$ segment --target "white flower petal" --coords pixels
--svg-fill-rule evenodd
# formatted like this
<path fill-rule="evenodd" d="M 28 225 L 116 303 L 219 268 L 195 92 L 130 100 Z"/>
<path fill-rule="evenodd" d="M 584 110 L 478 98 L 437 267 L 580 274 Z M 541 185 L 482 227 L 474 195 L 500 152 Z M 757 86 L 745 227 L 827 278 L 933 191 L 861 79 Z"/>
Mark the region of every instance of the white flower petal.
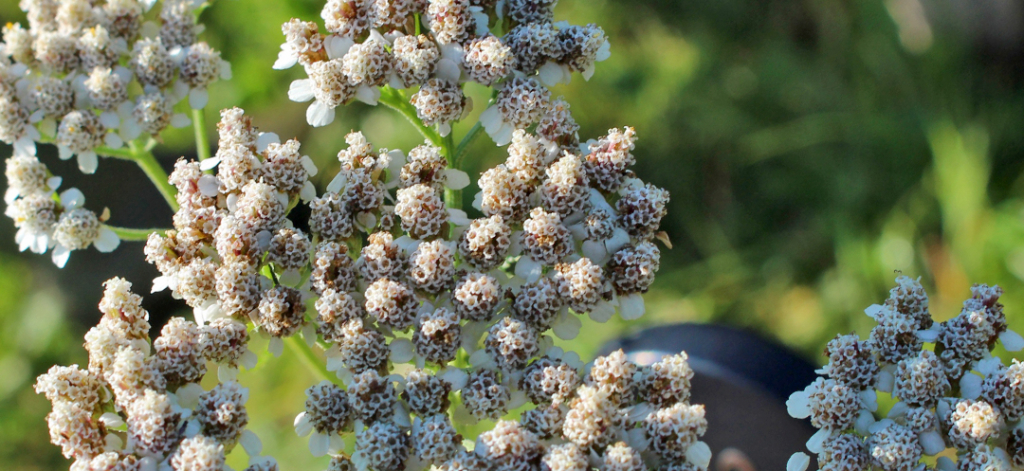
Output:
<path fill-rule="evenodd" d="M 612 238 L 606 241 L 606 247 L 609 254 L 614 254 L 620 250 L 623 247 L 629 244 L 630 240 L 628 233 L 623 228 L 616 228 L 613 232 Z"/>
<path fill-rule="evenodd" d="M 189 104 L 192 109 L 201 109 L 205 108 L 209 100 L 209 95 L 208 91 L 204 88 L 199 88 L 189 91 Z"/>
<path fill-rule="evenodd" d="M 307 121 L 311 126 L 317 127 L 321 127 L 331 123 L 335 117 L 335 110 L 329 107 L 325 104 L 317 100 L 312 103 L 307 109 L 306 115 Z"/>
<path fill-rule="evenodd" d="M 1012 330 L 1008 329 L 999 335 L 999 339 L 1008 352 L 1016 352 L 1024 349 L 1024 337 Z"/>
<path fill-rule="evenodd" d="M 248 370 L 254 369 L 257 364 L 258 360 L 258 356 L 252 351 L 247 349 L 243 354 L 241 358 L 239 363 L 243 366 Z"/>
<path fill-rule="evenodd" d="M 77 154 L 77 158 L 78 166 L 81 172 L 85 174 L 93 174 L 97 170 L 98 164 L 98 157 L 95 151 L 88 151 Z"/>
<path fill-rule="evenodd" d="M 167 276 L 159 276 L 153 279 L 153 285 L 150 293 L 154 293 L 162 291 L 169 287 L 169 281 Z"/>
<path fill-rule="evenodd" d="M 333 35 L 330 35 L 325 39 L 324 44 L 329 59 L 336 59 L 343 58 L 348 52 L 355 42 L 352 38 Z"/>
<path fill-rule="evenodd" d="M 219 78 L 222 80 L 231 80 L 233 76 L 233 70 L 230 62 L 222 59 L 218 64 L 220 69 L 219 72 Z"/>
<path fill-rule="evenodd" d="M 85 202 L 85 196 L 78 188 L 70 188 L 60 194 L 60 201 L 62 206 L 67 210 L 72 210 L 83 206 Z"/>
<path fill-rule="evenodd" d="M 961 397 L 973 400 L 978 398 L 982 392 L 982 378 L 979 376 L 971 373 L 967 373 L 960 379 L 960 387 Z"/>
<path fill-rule="evenodd" d="M 303 338 L 309 347 L 313 347 L 318 339 L 316 329 L 316 325 L 311 322 L 305 324 L 301 330 Z M 301 278 L 298 272 L 289 270 L 285 272 L 281 279 L 282 283 L 288 285 L 296 285 Z M 286 281 L 285 280 L 286 275 L 290 279 Z"/>
<path fill-rule="evenodd" d="M 395 401 L 393 408 L 393 422 L 400 427 L 408 428 L 412 426 L 410 419 L 409 413 L 406 409 L 403 402 L 399 401 Z"/>
<path fill-rule="evenodd" d="M 884 370 L 880 372 L 875 386 L 878 391 L 883 392 L 891 392 L 894 384 L 894 377 L 892 373 Z"/>
<path fill-rule="evenodd" d="M 99 419 L 107 428 L 115 428 L 125 424 L 123 420 L 117 413 L 111 412 L 103 413 Z"/>
<path fill-rule="evenodd" d="M 445 177 L 446 179 L 445 186 L 454 190 L 461 190 L 467 187 L 470 183 L 470 178 L 466 172 L 456 169 L 450 169 L 445 170 Z"/>
<path fill-rule="evenodd" d="M 869 435 L 869 429 L 873 426 L 876 421 L 872 413 L 866 410 L 861 410 L 854 424 L 855 430 L 863 435 Z"/>
<path fill-rule="evenodd" d="M 955 471 L 958 469 L 956 464 L 952 460 L 951 458 L 943 456 L 944 457 L 939 457 L 936 461 L 935 469 L 938 471 Z"/>
<path fill-rule="evenodd" d="M 268 351 L 276 357 L 280 357 L 282 355 L 284 346 L 283 341 L 280 337 L 270 337 L 268 345 Z"/>
<path fill-rule="evenodd" d="M 927 329 L 929 330 L 920 330 L 916 332 L 918 339 L 926 343 L 935 343 L 938 337 L 939 332 L 935 330 Z"/>
<path fill-rule="evenodd" d="M 805 389 L 791 394 L 786 403 L 788 413 L 791 416 L 798 419 L 804 419 L 810 416 L 811 412 L 810 406 L 809 395 Z"/>
<path fill-rule="evenodd" d="M 508 405 L 508 410 L 513 410 L 525 405 L 528 401 L 525 391 L 517 390 L 511 393 L 510 398 Z"/>
<path fill-rule="evenodd" d="M 442 123 L 437 125 L 438 134 L 442 137 L 447 137 L 451 132 L 452 128 L 450 123 Z"/>
<path fill-rule="evenodd" d="M 585 81 L 589 81 L 595 73 L 596 69 L 596 64 L 592 62 L 587 64 L 581 74 Z"/>
<path fill-rule="evenodd" d="M 876 412 L 878 407 L 877 400 L 877 395 L 875 389 L 865 389 L 858 394 L 861 400 L 861 402 L 864 408 L 871 412 Z"/>
<path fill-rule="evenodd" d="M 458 63 L 451 59 L 444 58 L 439 60 L 435 69 L 435 74 L 437 78 L 453 83 L 458 83 L 461 77 L 462 72 Z"/>
<path fill-rule="evenodd" d="M 111 111 L 105 111 L 100 114 L 99 118 L 100 122 L 105 128 L 110 129 L 115 129 L 120 127 L 121 118 L 115 113 Z"/>
<path fill-rule="evenodd" d="M 468 383 L 468 375 L 464 370 L 454 367 L 446 367 L 436 375 L 451 385 L 452 390 L 461 390 Z"/>
<path fill-rule="evenodd" d="M 178 399 L 178 404 L 182 407 L 188 409 L 194 409 L 199 403 L 200 396 L 204 393 L 203 387 L 196 383 L 188 383 L 176 389 L 175 394 Z"/>
<path fill-rule="evenodd" d="M 183 128 L 187 127 L 191 125 L 191 119 L 186 115 L 182 113 L 176 113 L 172 115 L 170 122 L 170 126 L 174 128 Z"/>
<path fill-rule="evenodd" d="M 213 157 L 206 159 L 199 162 L 200 169 L 204 171 L 211 170 L 217 166 L 220 162 L 220 159 L 216 157 Z"/>
<path fill-rule="evenodd" d="M 272 68 L 276 70 L 280 70 L 287 69 L 295 65 L 298 61 L 298 55 L 293 50 L 287 49 L 282 44 L 282 49 L 279 53 L 277 59 L 273 65 Z"/>
<path fill-rule="evenodd" d="M 576 315 L 572 314 L 566 309 L 562 309 L 560 314 L 551 327 L 553 332 L 559 339 L 566 340 L 571 340 L 577 337 L 582 326 L 582 322 Z"/>
<path fill-rule="evenodd" d="M 48 179 L 46 183 L 48 188 L 51 190 L 57 190 L 61 186 L 62 182 L 62 177 L 58 176 L 55 176 Z"/>
<path fill-rule="evenodd" d="M 457 226 L 466 226 L 470 225 L 472 221 L 464 211 L 453 208 L 448 208 L 447 211 L 449 215 L 449 222 Z"/>
<path fill-rule="evenodd" d="M 98 237 L 93 243 L 94 247 L 99 251 L 105 253 L 111 252 L 117 248 L 121 241 L 117 234 L 113 230 L 103 225 L 100 229 Z"/>
<path fill-rule="evenodd" d="M 14 151 L 15 155 L 36 155 L 36 146 L 35 141 L 26 136 L 15 140 L 14 145 Z"/>
<path fill-rule="evenodd" d="M 124 141 L 133 141 L 141 135 L 143 130 L 137 121 L 133 117 L 129 117 L 123 120 L 120 129 L 120 135 Z M 172 118 L 171 124 L 174 125 L 175 121 L 174 116 L 185 116 L 180 114 L 174 114 Z"/>
<path fill-rule="evenodd" d="M 344 172 L 339 172 L 326 187 L 326 191 L 329 193 L 340 193 L 342 189 L 346 186 L 347 180 Z"/>
<path fill-rule="evenodd" d="M 317 176 L 318 172 L 318 169 L 314 161 L 307 155 L 301 156 L 300 162 L 309 177 Z"/>
<path fill-rule="evenodd" d="M 58 244 L 55 247 L 52 253 L 51 258 L 52 262 L 59 268 L 64 268 L 69 258 L 71 251 L 62 245 Z"/>
<path fill-rule="evenodd" d="M 596 322 L 601 323 L 606 323 L 615 315 L 615 306 L 606 300 L 602 300 L 589 313 L 590 318 Z"/>
<path fill-rule="evenodd" d="M 807 441 L 806 446 L 808 450 L 819 455 L 823 450 L 824 442 L 834 434 L 827 429 L 820 429 Z"/>
<path fill-rule="evenodd" d="M 104 137 L 104 142 L 106 146 L 115 149 L 121 148 L 124 144 L 124 142 L 120 135 L 114 132 L 108 132 Z"/>
<path fill-rule="evenodd" d="M 595 61 L 600 62 L 607 60 L 611 55 L 610 47 L 610 43 L 607 39 L 599 48 L 595 56 Z"/>
<path fill-rule="evenodd" d="M 925 455 L 933 456 L 940 453 L 946 449 L 944 440 L 941 434 L 934 429 L 918 434 L 919 442 L 921 445 Z"/>
<path fill-rule="evenodd" d="M 293 425 L 295 429 L 298 436 L 305 436 L 312 432 L 313 427 L 307 413 L 303 411 L 296 416 L 294 420 Z"/>
<path fill-rule="evenodd" d="M 711 458 L 711 451 L 708 445 L 702 441 L 696 441 L 687 449 L 686 454 L 687 461 L 695 466 L 699 469 L 708 469 Z"/>
<path fill-rule="evenodd" d="M 787 463 L 787 467 L 786 471 L 806 471 L 808 467 L 810 462 L 810 458 L 807 454 L 800 452 L 793 454 L 789 459 Z"/>
<path fill-rule="evenodd" d="M 390 358 L 392 362 L 397 364 L 402 363 L 406 363 L 413 359 L 414 352 L 414 346 L 410 340 L 402 338 L 396 338 L 389 344 L 390 354 Z"/>
<path fill-rule="evenodd" d="M 221 383 L 225 383 L 229 382 L 236 381 L 239 373 L 239 369 L 221 364 L 223 365 L 218 365 L 217 374 L 218 381 Z"/>
<path fill-rule="evenodd" d="M 500 111 L 496 106 L 492 105 L 481 113 L 479 118 L 479 122 L 484 128 L 489 135 L 493 135 L 498 130 L 502 124 L 502 120 Z"/>
<path fill-rule="evenodd" d="M 314 91 L 314 84 L 312 79 L 299 79 L 291 82 L 288 92 L 288 97 L 291 101 L 302 102 L 313 100 L 315 96 Z"/>
<path fill-rule="evenodd" d="M 62 145 L 58 145 L 58 155 L 61 160 L 67 160 L 71 158 L 74 154 L 71 149 L 66 146 Z"/>
<path fill-rule="evenodd" d="M 512 124 L 507 122 L 502 124 L 492 137 L 497 146 L 503 146 L 508 145 L 511 141 L 515 128 Z"/>
<path fill-rule="evenodd" d="M 538 72 L 540 81 L 546 86 L 551 87 L 559 84 L 562 80 L 564 75 L 562 70 L 562 66 L 557 63 L 552 61 L 547 62 L 541 66 Z"/>
<path fill-rule="evenodd" d="M 299 195 L 301 200 L 305 202 L 309 202 L 317 197 L 316 192 L 315 186 L 311 182 L 307 180 L 303 185 Z"/>
<path fill-rule="evenodd" d="M 239 443 L 250 457 L 258 457 L 262 451 L 262 442 L 256 434 L 250 430 L 246 429 L 240 434 Z"/>
<path fill-rule="evenodd" d="M 200 177 L 197 183 L 197 186 L 203 196 L 210 197 L 212 198 L 217 196 L 219 192 L 220 182 L 215 176 L 207 174 Z"/>
<path fill-rule="evenodd" d="M 877 320 L 877 315 L 883 310 L 883 306 L 878 304 L 874 304 L 864 309 L 864 313 L 871 318 Z"/>
<path fill-rule="evenodd" d="M 645 305 L 643 297 L 640 293 L 634 293 L 619 298 L 619 312 L 621 319 L 629 321 L 639 319 L 645 314 Z"/>
<path fill-rule="evenodd" d="M 330 439 L 328 435 L 317 432 L 313 432 L 310 437 L 309 442 L 309 450 L 314 457 L 320 457 L 326 455 L 329 449 L 330 443 Z"/>
<path fill-rule="evenodd" d="M 262 153 L 268 148 L 270 144 L 280 144 L 280 137 L 276 133 L 270 132 L 260 132 L 256 142 L 257 152 Z"/>
<path fill-rule="evenodd" d="M 524 255 L 516 263 L 515 272 L 516 276 L 526 281 L 526 283 L 531 283 L 539 279 L 542 273 L 543 265 Z"/>
<path fill-rule="evenodd" d="M 364 85 L 360 85 L 356 91 L 355 98 L 360 101 L 372 106 L 377 106 L 381 93 L 380 88 L 376 87 L 372 87 Z"/>

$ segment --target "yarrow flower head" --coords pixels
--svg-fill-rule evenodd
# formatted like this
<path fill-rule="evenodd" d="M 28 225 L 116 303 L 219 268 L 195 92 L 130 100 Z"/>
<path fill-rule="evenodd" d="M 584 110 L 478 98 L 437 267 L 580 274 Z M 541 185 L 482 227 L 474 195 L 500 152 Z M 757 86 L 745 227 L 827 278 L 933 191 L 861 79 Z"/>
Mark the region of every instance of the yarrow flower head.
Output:
<path fill-rule="evenodd" d="M 168 290 L 192 310 L 192 316 L 170 318 L 153 340 L 142 300 L 122 278 L 109 281 L 101 306 L 103 320 L 87 334 L 88 368 L 57 368 L 40 377 L 35 389 L 52 401 L 51 438 L 80 469 L 222 470 L 229 455 L 239 445 L 249 457 L 248 471 L 277 470 L 249 427 L 248 390 L 238 382 L 239 369 L 256 367 L 253 338 L 278 357 L 288 341 L 315 365 L 323 350 L 322 381 L 307 388 L 293 425 L 314 456 L 331 455 L 329 470 L 463 470 L 708 469 L 704 406 L 689 403 L 692 372 L 686 354 L 669 355 L 652 364 L 636 365 L 623 350 L 599 358 L 587 369 L 578 355 L 553 345 L 579 336 L 583 315 L 599 322 L 643 316 L 643 294 L 651 288 L 660 263 L 660 224 L 669 202 L 668 192 L 639 180 L 632 170 L 635 132 L 627 127 L 581 145 L 569 104 L 548 89 L 578 73 L 589 79 L 597 62 L 607 58 L 608 42 L 600 27 L 553 23 L 554 0 L 328 0 L 318 22 L 292 19 L 281 26 L 285 39 L 273 68 L 301 66 L 304 76 L 290 84 L 289 99 L 309 103 L 305 115 L 310 126 L 329 126 L 340 107 L 354 100 L 390 106 L 409 119 L 426 140 L 408 151 L 378 148 L 360 131 L 349 132 L 337 157 L 337 171 L 320 190 L 310 180 L 320 172 L 299 141 L 257 130 L 253 118 L 237 107 L 221 111 L 214 155 L 198 142 L 199 161 L 179 160 L 160 190 L 174 210 L 173 228 L 147 233 L 144 256 L 159 271 L 151 290 Z M 157 14 L 136 0 L 27 1 L 30 29 L 4 28 L 4 53 L 21 64 L 0 63 L 0 138 L 17 146 L 8 164 L 8 214 L 17 221 L 19 244 L 40 253 L 50 248 L 61 265 L 72 249 L 113 249 L 122 234 L 138 239 L 138 232 L 106 226 L 107 215 L 87 211 L 76 189 L 55 195 L 60 183 L 29 151 L 38 131 L 55 140 L 64 159 L 76 156 L 83 171 L 95 171 L 99 155 L 138 159 L 151 175 L 159 168 L 140 136 L 155 141 L 166 127 L 186 124 L 174 109 L 185 98 L 193 108 L 205 107 L 212 83 L 230 76 L 230 66 L 200 36 L 193 1 L 166 0 Z M 479 193 L 462 196 L 472 179 L 461 169 L 468 153 L 451 137 L 475 105 L 464 90 L 468 81 L 495 89 L 472 133 L 485 132 L 507 149 L 505 161 L 478 176 Z M 845 431 L 859 410 L 859 392 L 830 378 L 814 396 L 821 423 Z M 1007 405 L 1008 371 L 987 389 Z M 493 424 L 477 436 L 461 436 L 464 426 L 485 420 Z M 985 293 L 978 293 L 992 326 L 1003 325 Z M 480 212 L 472 220 L 462 208 L 464 200 Z M 490 26 L 511 31 L 498 37 Z"/>
<path fill-rule="evenodd" d="M 989 353 L 997 339 L 1011 352 L 1024 348 L 1024 339 L 1007 328 L 999 299 L 1001 288 L 975 284 L 961 314 L 941 324 L 931 320 L 928 298 L 919 281 L 900 275 L 887 300 L 864 311 L 877 322 L 866 341 L 853 334 L 839 336 L 829 342 L 825 352 L 829 362 L 817 372 L 822 375 L 805 390 L 794 393 L 787 403 L 791 416 L 809 419 L 819 431 L 807 442 L 807 449 L 817 455 L 820 468 L 830 470 L 863 469 L 868 465 L 888 471 L 921 469 L 923 456 L 935 456 L 953 447 L 958 451 L 956 464 L 940 456 L 939 469 L 1009 469 L 1012 457 L 1020 455 L 1016 430 L 1006 437 L 1006 423 L 1018 420 L 1024 396 L 1016 390 L 1019 365 L 1016 360 L 1008 367 Z M 896 402 L 883 420 L 874 416 L 878 406 L 876 396 L 878 392 L 890 394 Z M 808 465 L 809 456 L 798 452 L 789 460 L 788 471 L 802 471 Z"/>

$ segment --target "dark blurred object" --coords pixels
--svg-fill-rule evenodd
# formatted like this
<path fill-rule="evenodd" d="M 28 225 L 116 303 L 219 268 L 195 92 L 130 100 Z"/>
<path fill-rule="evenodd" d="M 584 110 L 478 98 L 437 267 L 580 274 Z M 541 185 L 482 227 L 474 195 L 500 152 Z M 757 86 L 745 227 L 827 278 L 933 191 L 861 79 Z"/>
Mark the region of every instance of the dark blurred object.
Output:
<path fill-rule="evenodd" d="M 646 329 L 631 337 L 612 342 L 602 349 L 602 355 L 622 348 L 631 360 L 639 364 L 648 365 L 660 360 L 662 356 L 685 351 L 689 356 L 689 362 L 695 373 L 692 383 L 692 403 L 705 405 L 709 428 L 704 438 L 714 453 L 711 471 L 744 471 L 784 469 L 791 454 L 804 448 L 806 442 L 815 431 L 808 422 L 790 417 L 786 410 L 785 401 L 792 392 L 803 389 L 815 379 L 814 366 L 785 349 L 748 331 L 717 325 L 679 324 Z"/>

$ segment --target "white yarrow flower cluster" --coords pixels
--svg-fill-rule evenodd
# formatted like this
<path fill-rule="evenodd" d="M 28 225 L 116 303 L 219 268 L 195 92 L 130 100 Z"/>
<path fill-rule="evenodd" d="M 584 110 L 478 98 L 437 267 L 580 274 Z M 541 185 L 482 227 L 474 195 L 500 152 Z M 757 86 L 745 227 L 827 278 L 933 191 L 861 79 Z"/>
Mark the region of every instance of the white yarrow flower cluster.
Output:
<path fill-rule="evenodd" d="M 998 340 L 1009 352 L 1024 349 L 1024 338 L 1007 328 L 1000 297 L 1002 291 L 998 286 L 975 285 L 959 316 L 940 323 L 932 321 L 926 293 L 918 281 L 901 275 L 884 304 L 871 306 L 864 311 L 877 322 L 866 341 L 853 334 L 839 336 L 829 342 L 825 352 L 830 360 L 818 373 L 823 375 L 804 390 L 794 393 L 786 404 L 792 417 L 809 418 L 818 431 L 806 445 L 817 456 L 820 470 L 875 469 L 898 471 L 925 469 L 922 457 L 940 455 L 934 468 L 944 471 L 1010 469 L 1024 465 L 1024 433 L 1020 422 L 1024 409 L 1024 365 L 1015 360 L 1008 366 L 990 352 Z M 876 416 L 878 392 L 890 394 L 898 401 L 883 419 Z M 788 471 L 802 471 L 809 465 L 809 456 L 798 452 L 789 460 Z M 947 449 L 955 449 L 956 462 L 950 459 Z"/>
<path fill-rule="evenodd" d="M 143 253 L 159 272 L 151 290 L 168 290 L 192 309 L 194 321 L 174 317 L 150 343 L 148 316 L 124 279 L 109 280 L 101 310 L 108 315 L 86 336 L 89 370 L 58 369 L 41 377 L 37 389 L 55 403 L 50 422 L 53 441 L 82 469 L 221 470 L 228 452 L 240 444 L 250 457 L 248 471 L 277 470 L 276 461 L 260 455 L 259 440 L 247 430 L 246 391 L 237 381 L 239 367 L 254 368 L 257 357 L 248 347 L 251 336 L 265 337 L 273 355 L 282 355 L 285 341 L 312 356 L 324 352 L 323 381 L 310 387 L 293 426 L 315 456 L 332 455 L 330 469 L 367 471 L 572 468 L 707 470 L 710 459 L 704 406 L 689 403 L 692 372 L 685 353 L 667 356 L 652 365 L 634 365 L 620 349 L 585 368 L 578 354 L 554 346 L 556 340 L 578 337 L 584 314 L 601 323 L 616 315 L 629 321 L 645 314 L 642 295 L 650 289 L 660 265 L 660 220 L 667 214 L 668 192 L 639 180 L 632 171 L 635 131 L 627 127 L 582 144 L 568 104 L 547 89 L 578 72 L 588 78 L 609 47 L 600 27 L 553 24 L 554 0 L 489 1 L 453 0 L 328 0 L 322 11 L 323 25 L 293 19 L 282 26 L 286 39 L 274 68 L 302 65 L 308 77 L 292 83 L 288 94 L 295 101 L 312 101 L 306 116 L 313 127 L 331 123 L 337 107 L 354 99 L 400 108 L 426 137 L 424 144 L 405 151 L 375 148 L 362 132 L 350 132 L 337 156 L 340 169 L 321 192 L 309 180 L 319 172 L 298 141 L 260 132 L 241 108 L 221 111 L 216 155 L 199 161 L 178 160 L 168 180 L 173 188 L 173 228 L 150 233 Z M 197 40 L 191 1 L 170 1 L 161 8 L 158 33 L 142 27 L 131 0 L 110 1 L 98 7 L 119 11 L 116 49 L 103 49 L 107 36 L 86 21 L 89 62 L 98 64 L 83 81 L 92 111 L 67 104 L 60 81 L 41 81 L 36 94 L 45 118 L 62 113 L 63 145 L 80 156 L 106 143 L 129 123 L 154 134 L 171 121 L 165 113 L 187 95 L 193 107 L 205 104 L 205 88 L 225 70 L 217 52 Z M 498 90 L 480 126 L 508 149 L 504 162 L 478 176 L 474 219 L 461 209 L 461 191 L 472 183 L 448 135 L 472 107 L 462 88 L 469 80 Z M 79 210 L 72 198 L 17 220 L 27 248 L 106 246 L 102 224 L 61 224 Z M 8 200 L 20 204 L 40 191 L 52 195 L 58 183 L 30 155 L 10 160 Z M 63 43 L 54 40 L 40 68 L 71 75 Z M 132 112 L 117 114 L 131 79 L 145 85 Z M 478 437 L 461 437 L 457 427 L 484 420 L 497 422 Z M 503 38 L 490 34 L 489 25 L 502 21 L 515 29 Z M 114 63 L 124 49 L 132 51 L 126 74 Z M 216 386 L 206 392 L 201 384 L 216 366 Z M 98 8 L 87 0 L 61 0 L 86 8 Z M 308 218 L 296 218 L 297 205 L 308 205 Z M 10 57 L 33 56 L 8 45 Z M 23 69 L 9 73 L 15 91 Z M 19 32 L 11 32 L 7 43 L 18 45 Z"/>

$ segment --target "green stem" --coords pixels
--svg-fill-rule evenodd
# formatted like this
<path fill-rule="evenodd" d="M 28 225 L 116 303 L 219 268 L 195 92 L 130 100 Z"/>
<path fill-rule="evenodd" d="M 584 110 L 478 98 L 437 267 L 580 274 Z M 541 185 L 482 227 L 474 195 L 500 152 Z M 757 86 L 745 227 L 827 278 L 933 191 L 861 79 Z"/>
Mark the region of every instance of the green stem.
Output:
<path fill-rule="evenodd" d="M 205 109 L 194 109 L 192 112 L 192 118 L 195 136 L 195 142 L 198 159 L 201 161 L 210 158 L 210 150 L 208 137 L 206 132 Z"/>
<path fill-rule="evenodd" d="M 450 133 L 443 138 L 441 146 L 442 153 L 449 162 L 449 168 L 460 170 L 460 163 L 455 157 L 454 149 L 455 149 L 453 137 Z M 445 203 L 448 208 L 461 209 L 462 205 L 462 191 L 449 188 L 445 188 L 444 197 Z"/>
<path fill-rule="evenodd" d="M 483 127 L 478 121 L 463 138 L 455 149 L 453 161 L 451 161 L 451 165 L 455 168 L 461 169 L 461 165 L 469 146 L 479 134 Z"/>
<path fill-rule="evenodd" d="M 152 182 L 174 212 L 178 211 L 178 204 L 175 198 L 176 188 L 169 183 L 167 174 L 151 152 L 144 147 L 139 145 L 136 141 L 131 141 L 127 149 L 113 149 L 101 147 L 96 150 L 98 155 L 133 161 L 138 165 Z"/>
<path fill-rule="evenodd" d="M 302 361 L 313 374 L 329 381 L 334 382 L 332 373 L 327 370 L 324 361 L 320 360 L 303 338 L 298 335 L 293 335 L 286 339 L 289 348 L 299 355 Z"/>
<path fill-rule="evenodd" d="M 115 232 L 122 241 L 145 241 L 148 239 L 149 235 L 155 232 L 163 233 L 170 229 L 158 228 L 148 228 L 144 229 L 128 228 L 107 225 L 108 228 Z"/>
<path fill-rule="evenodd" d="M 433 129 L 424 125 L 418 116 L 415 107 L 408 100 L 407 101 L 401 91 L 385 86 L 381 88 L 381 95 L 379 102 L 397 111 L 405 117 L 428 140 L 435 146 L 442 146 L 442 139 L 438 133 Z"/>

